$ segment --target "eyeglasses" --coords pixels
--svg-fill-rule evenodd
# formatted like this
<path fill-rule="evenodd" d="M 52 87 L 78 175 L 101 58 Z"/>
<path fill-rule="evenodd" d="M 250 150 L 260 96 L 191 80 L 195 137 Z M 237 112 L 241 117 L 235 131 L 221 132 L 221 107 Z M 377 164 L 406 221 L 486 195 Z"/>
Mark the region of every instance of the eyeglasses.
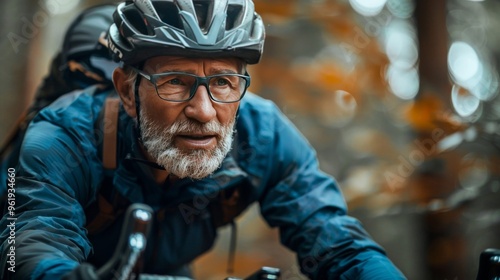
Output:
<path fill-rule="evenodd" d="M 135 71 L 153 84 L 159 97 L 164 100 L 174 102 L 183 102 L 191 100 L 194 96 L 199 86 L 204 84 L 212 101 L 223 103 L 233 103 L 241 100 L 250 84 L 250 76 L 247 74 L 244 75 L 231 73 L 227 74 L 219 74 L 203 77 L 188 73 L 180 72 L 172 72 L 153 74 L 147 74 L 133 67 L 130 67 Z"/>

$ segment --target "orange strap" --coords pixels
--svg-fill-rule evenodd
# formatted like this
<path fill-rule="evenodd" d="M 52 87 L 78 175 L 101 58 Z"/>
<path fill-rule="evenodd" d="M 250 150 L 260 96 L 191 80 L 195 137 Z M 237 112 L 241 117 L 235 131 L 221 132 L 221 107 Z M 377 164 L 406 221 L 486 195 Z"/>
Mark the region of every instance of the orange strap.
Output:
<path fill-rule="evenodd" d="M 117 134 L 118 118 L 119 106 L 120 102 L 119 98 L 111 97 L 113 98 L 107 98 L 105 103 L 103 125 L 103 144 L 102 155 L 103 167 L 106 169 L 116 169 L 116 150 Z"/>
<path fill-rule="evenodd" d="M 116 217 L 116 213 L 115 213 L 113 205 L 106 200 L 102 195 L 98 195 L 97 200 L 97 210 L 98 212 L 96 216 L 90 221 L 85 226 L 90 234 L 94 234 L 98 233 L 109 226 L 113 222 L 115 221 Z"/>
<path fill-rule="evenodd" d="M 115 169 L 116 167 L 117 142 L 118 118 L 120 100 L 116 97 L 108 97 L 105 102 L 102 121 L 103 129 L 102 163 L 105 169 Z M 115 221 L 117 214 L 114 204 L 117 201 L 108 202 L 100 192 L 97 197 L 97 201 L 89 208 L 91 210 L 86 210 L 87 222 L 86 228 L 90 234 L 95 234 L 106 228 Z M 102 189 L 110 186 L 105 185 L 100 187 Z"/>

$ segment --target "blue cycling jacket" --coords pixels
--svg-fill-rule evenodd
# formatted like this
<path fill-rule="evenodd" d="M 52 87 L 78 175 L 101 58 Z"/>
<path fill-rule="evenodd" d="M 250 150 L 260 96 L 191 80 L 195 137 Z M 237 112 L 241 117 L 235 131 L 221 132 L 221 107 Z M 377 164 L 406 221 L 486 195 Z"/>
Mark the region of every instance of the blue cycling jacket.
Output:
<path fill-rule="evenodd" d="M 187 267 L 194 259 L 211 248 L 217 235 L 217 230 L 204 201 L 213 197 L 215 192 L 239 185 L 245 186 L 245 198 L 250 202 L 259 202 L 262 216 L 271 227 L 279 227 L 281 242 L 297 254 L 301 271 L 312 279 L 406 279 L 386 256 L 382 248 L 371 239 L 356 219 L 346 215 L 346 205 L 339 187 L 333 178 L 319 170 L 315 152 L 306 140 L 273 103 L 251 94 L 246 95 L 240 105 L 233 151 L 228 155 L 219 169 L 211 176 L 202 180 L 183 179 L 159 186 L 153 179 L 150 168 L 129 158 L 141 158 L 133 120 L 120 110 L 117 156 L 118 166 L 111 174 L 103 168 L 100 156 L 102 139 L 96 126 L 107 92 L 100 93 L 94 88 L 84 90 L 67 94 L 39 113 L 30 126 L 25 138 L 15 180 L 15 210 L 1 219 L 1 268 L 7 278 L 22 279 L 58 279 L 83 262 L 90 262 L 98 266 L 110 258 L 114 251 L 121 226 L 118 221 L 97 235 L 89 236 L 85 228 L 86 220 L 84 211 L 95 199 L 104 178 L 111 177 L 116 191 L 132 202 L 146 203 L 156 211 L 168 208 L 161 219 L 155 220 L 145 256 L 144 271 L 149 274 L 190 275 Z"/>

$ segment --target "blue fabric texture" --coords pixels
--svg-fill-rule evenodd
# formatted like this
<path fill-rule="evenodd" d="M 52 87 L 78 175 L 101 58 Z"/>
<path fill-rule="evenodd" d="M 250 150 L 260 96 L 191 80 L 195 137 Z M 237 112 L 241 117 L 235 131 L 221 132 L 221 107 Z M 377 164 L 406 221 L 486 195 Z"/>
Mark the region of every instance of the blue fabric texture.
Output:
<path fill-rule="evenodd" d="M 113 254 L 121 226 L 119 220 L 103 232 L 93 236 L 87 234 L 84 209 L 93 202 L 105 177 L 111 176 L 115 190 L 132 202 L 148 203 L 155 211 L 168 207 L 172 209 L 153 225 L 145 256 L 144 270 L 149 274 L 189 275 L 187 267 L 193 260 L 211 248 L 218 234 L 205 202 L 217 192 L 238 184 L 245 185 L 247 201 L 259 204 L 262 215 L 271 227 L 279 227 L 282 244 L 296 252 L 301 271 L 312 279 L 406 279 L 385 255 L 384 250 L 373 241 L 357 220 L 347 215 L 346 204 L 335 180 L 320 170 L 314 150 L 300 133 L 272 102 L 249 93 L 241 102 L 236 126 L 237 132 L 233 149 L 216 173 L 202 180 L 181 179 L 169 185 L 156 184 L 149 169 L 135 161 L 127 160 L 127 156 L 140 157 L 133 121 L 121 108 L 119 119 L 118 150 L 118 167 L 109 175 L 104 171 L 100 157 L 102 133 L 96 125 L 107 93 L 96 93 L 95 87 L 65 95 L 40 112 L 30 125 L 23 144 L 16 179 L 15 216 L 6 215 L 0 222 L 1 236 L 0 267 L 6 276 L 16 279 L 58 279 L 84 261 L 100 266 Z M 8 272 L 9 234 L 9 218 L 15 218 L 15 273 Z"/>

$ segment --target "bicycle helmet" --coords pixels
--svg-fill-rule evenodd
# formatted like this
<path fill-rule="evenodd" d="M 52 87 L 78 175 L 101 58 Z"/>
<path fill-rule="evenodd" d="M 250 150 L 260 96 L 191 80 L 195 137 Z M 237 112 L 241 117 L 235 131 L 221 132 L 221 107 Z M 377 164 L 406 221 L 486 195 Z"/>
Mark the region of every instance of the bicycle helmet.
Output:
<path fill-rule="evenodd" d="M 249 64 L 254 64 L 259 61 L 262 53 L 265 35 L 264 25 L 261 18 L 254 10 L 254 3 L 250 0 L 135 0 L 121 3 L 117 8 L 113 16 L 114 21 L 109 30 L 108 44 L 116 59 L 130 65 L 138 64 L 154 56 L 171 55 L 194 57 L 240 57 Z"/>

